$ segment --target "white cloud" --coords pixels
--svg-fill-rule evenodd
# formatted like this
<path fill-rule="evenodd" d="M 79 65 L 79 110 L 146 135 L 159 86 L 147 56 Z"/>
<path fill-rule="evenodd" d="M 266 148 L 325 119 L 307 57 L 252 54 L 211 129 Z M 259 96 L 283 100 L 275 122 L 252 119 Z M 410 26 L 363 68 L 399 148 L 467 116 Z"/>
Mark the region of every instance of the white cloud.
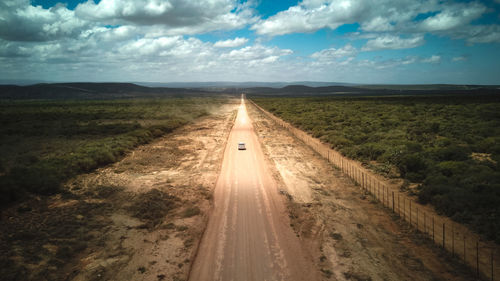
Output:
<path fill-rule="evenodd" d="M 298 32 L 312 32 L 325 27 L 334 29 L 345 23 L 351 22 L 361 14 L 366 8 L 361 1 L 304 1 L 295 6 L 291 7 L 287 10 L 279 13 L 265 20 L 261 20 L 252 26 L 252 30 L 256 30 L 257 34 L 264 35 L 280 35 Z"/>
<path fill-rule="evenodd" d="M 280 49 L 276 47 L 267 47 L 259 44 L 257 45 L 249 46 L 239 49 L 230 51 L 229 53 L 224 53 L 219 57 L 222 59 L 229 59 L 232 61 L 248 61 L 254 64 L 258 62 L 271 62 L 275 61 L 275 57 L 279 57 L 289 55 L 293 53 L 292 50 L 286 49 Z"/>
<path fill-rule="evenodd" d="M 409 56 L 402 58 L 390 59 L 378 61 L 372 61 L 373 63 L 372 67 L 375 69 L 387 69 L 396 68 L 394 67 L 409 65 L 418 62 L 418 57 L 414 56 Z"/>
<path fill-rule="evenodd" d="M 500 25 L 475 25 L 471 26 L 467 26 L 457 30 L 452 34 L 453 38 L 457 38 L 466 40 L 469 44 L 480 43 L 487 43 L 500 42 Z"/>
<path fill-rule="evenodd" d="M 430 56 L 432 57 L 422 59 L 421 62 L 423 63 L 427 63 L 436 64 L 441 62 L 441 56 L 435 55 Z"/>
<path fill-rule="evenodd" d="M 376 1 L 368 0 L 329 0 L 323 1 L 305 0 L 269 18 L 260 20 L 251 27 L 259 35 L 275 36 L 293 33 L 302 33 L 313 32 L 324 28 L 335 29 L 345 24 L 359 23 L 361 32 L 395 32 L 392 34 L 416 34 L 429 33 L 446 36 L 456 39 L 464 39 L 470 43 L 479 43 L 500 42 L 500 28 L 498 24 L 482 25 L 474 25 L 470 23 L 488 12 L 488 8 L 480 2 L 453 3 L 453 1 L 423 0 L 380 0 Z"/>
<path fill-rule="evenodd" d="M 123 44 L 119 49 L 119 53 L 129 56 L 133 56 L 142 57 L 146 55 L 160 56 L 164 56 L 174 51 L 178 50 L 181 45 L 185 42 L 181 36 L 173 36 L 171 37 L 162 37 L 153 39 L 147 38 L 142 38 L 138 40 L 130 41 Z"/>
<path fill-rule="evenodd" d="M 216 47 L 222 48 L 231 47 L 238 47 L 243 45 L 247 43 L 248 41 L 248 39 L 247 38 L 237 37 L 233 39 L 231 39 L 218 41 L 213 45 Z"/>
<path fill-rule="evenodd" d="M 452 60 L 453 62 L 466 61 L 467 59 L 467 57 L 465 56 L 460 56 L 456 57 L 453 57 Z"/>
<path fill-rule="evenodd" d="M 473 20 L 478 18 L 487 11 L 487 8 L 483 5 L 479 3 L 475 2 L 464 4 L 456 4 L 444 6 L 442 10 L 437 14 L 424 20 L 420 24 L 420 28 L 424 31 L 432 32 L 441 31 L 448 31 L 469 24 Z"/>
<path fill-rule="evenodd" d="M 388 31 L 397 29 L 400 26 L 413 20 L 418 14 L 430 12 L 438 8 L 437 1 L 389 0 L 381 0 L 377 1 L 367 0 L 342 0 L 310 1 L 306 0 L 265 20 L 261 20 L 251 27 L 259 34 L 272 36 L 298 32 L 312 32 L 324 28 L 335 29 L 340 26 L 346 24 L 359 23 L 364 31 Z"/>
<path fill-rule="evenodd" d="M 370 40 L 362 47 L 362 51 L 367 51 L 387 49 L 401 49 L 414 48 L 423 45 L 425 41 L 424 36 L 420 35 L 405 39 L 397 36 L 387 34 Z"/>
<path fill-rule="evenodd" d="M 16 1 L 10 1 L 0 2 L 0 38 L 11 41 L 46 41 L 59 39 L 65 37 L 75 37 L 92 24 L 75 17 L 74 12 L 68 9 L 64 6 L 60 4 L 49 9 L 45 9 L 40 6 L 31 6 L 29 0 L 20 0 Z"/>
<path fill-rule="evenodd" d="M 357 52 L 358 52 L 357 49 L 350 44 L 348 44 L 343 47 L 338 49 L 332 48 L 322 50 L 318 52 L 312 53 L 311 57 L 318 60 L 331 60 L 335 59 L 351 57 L 356 56 Z"/>
<path fill-rule="evenodd" d="M 166 1 L 156 0 L 102 0 L 97 4 L 90 0 L 77 6 L 75 10 L 77 16 L 88 20 L 97 21 L 106 24 L 119 24 L 153 26 L 157 25 L 164 29 L 164 34 L 169 35 L 194 34 L 217 30 L 228 30 L 240 28 L 255 21 L 252 10 L 247 2 L 242 4 L 234 0 L 203 0 L 195 1 L 173 0 Z"/>
<path fill-rule="evenodd" d="M 391 24 L 389 19 L 382 17 L 379 16 L 362 23 L 361 27 L 364 31 L 373 32 L 385 32 L 389 31 L 394 30 L 395 27 Z"/>
<path fill-rule="evenodd" d="M 470 44 L 500 42 L 500 24 L 470 24 L 487 11 L 482 3 L 432 0 L 305 0 L 287 10 L 257 22 L 252 6 L 254 1 L 218 0 L 187 1 L 173 0 L 103 0 L 96 4 L 91 0 L 81 4 L 73 12 L 62 5 L 47 9 L 32 6 L 29 0 L 0 0 L 0 66 L 0 77 L 24 77 L 50 80 L 167 81 L 206 80 L 331 80 L 359 82 L 387 82 L 388 74 L 401 73 L 412 68 L 407 66 L 414 64 L 423 69 L 436 69 L 442 58 L 438 55 L 428 57 L 410 56 L 389 59 L 381 57 L 367 59 L 373 54 L 357 54 L 370 50 L 413 48 L 424 44 L 426 34 L 430 33 L 455 39 L 462 39 Z M 319 50 L 310 55 L 299 53 L 292 57 L 293 51 L 268 45 L 269 36 L 298 32 L 313 32 L 322 28 L 334 29 L 346 23 L 359 23 L 359 29 L 342 39 L 367 41 L 363 47 L 357 48 L 349 43 L 342 47 Z M 216 31 L 216 36 L 224 35 L 226 30 L 244 28 L 250 25 L 257 34 L 268 35 L 256 38 L 253 45 L 248 38 L 238 37 L 223 38 L 215 43 L 205 42 L 192 35 Z M 461 56 L 449 60 L 462 61 Z"/>
<path fill-rule="evenodd" d="M 16 65 L 15 69 L 0 69 L 0 76 L 7 77 L 21 73 L 25 76 L 31 75 L 52 81 L 69 80 L 79 81 L 83 80 L 134 81 L 183 81 L 202 78 L 219 80 L 224 79 L 257 79 L 266 80 L 279 75 L 283 77 L 289 73 L 283 71 L 287 66 L 282 62 L 282 58 L 291 54 L 291 50 L 258 44 L 236 49 L 219 48 L 208 42 L 204 42 L 194 37 L 172 36 L 165 36 L 153 38 L 142 37 L 138 38 L 134 28 L 125 27 L 123 28 L 96 28 L 86 33 L 80 38 L 68 38 L 54 42 L 41 42 L 34 44 L 27 44 L 23 42 L 10 42 L 0 39 L 0 63 L 5 66 L 10 65 Z"/>

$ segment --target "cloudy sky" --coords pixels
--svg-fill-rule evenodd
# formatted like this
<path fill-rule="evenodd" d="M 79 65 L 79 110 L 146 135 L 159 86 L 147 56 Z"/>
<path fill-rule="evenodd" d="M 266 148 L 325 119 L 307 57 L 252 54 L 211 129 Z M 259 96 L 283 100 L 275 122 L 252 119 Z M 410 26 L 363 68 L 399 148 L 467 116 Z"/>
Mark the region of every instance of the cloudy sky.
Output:
<path fill-rule="evenodd" d="M 459 0 L 312 0 L 295 1 L 253 0 L 244 1 L 222 0 L 69 0 L 0 0 L 0 80 L 91 81 L 132 81 L 155 82 L 219 81 L 318 81 L 364 83 L 444 83 L 467 84 L 500 84 L 500 0 L 467 1 Z"/>

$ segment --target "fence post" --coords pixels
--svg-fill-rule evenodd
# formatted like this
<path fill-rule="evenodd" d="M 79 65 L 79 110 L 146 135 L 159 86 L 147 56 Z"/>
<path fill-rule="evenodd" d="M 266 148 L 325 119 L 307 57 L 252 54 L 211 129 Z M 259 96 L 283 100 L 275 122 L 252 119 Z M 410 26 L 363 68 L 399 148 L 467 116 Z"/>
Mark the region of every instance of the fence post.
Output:
<path fill-rule="evenodd" d="M 358 182 L 361 182 L 362 180 L 362 173 L 360 169 L 358 169 L 357 178 L 358 178 Z"/>
<path fill-rule="evenodd" d="M 382 187 L 382 204 L 385 205 L 385 200 L 386 202 L 385 198 L 386 194 L 385 196 L 385 189 L 383 185 Z"/>
<path fill-rule="evenodd" d="M 417 207 L 417 233 L 419 231 L 418 226 L 418 204 Z"/>
<path fill-rule="evenodd" d="M 386 195 L 387 205 L 389 208 L 390 204 L 389 194 L 388 191 L 389 193 L 388 187 L 389 186 L 385 186 L 386 191 Z"/>
<path fill-rule="evenodd" d="M 410 200 L 410 227 L 411 225 L 411 198 Z"/>
<path fill-rule="evenodd" d="M 428 234 L 427 233 L 426 222 L 426 213 L 424 210 L 424 233 Z"/>
<path fill-rule="evenodd" d="M 455 255 L 454 250 L 454 224 L 452 221 L 452 257 L 456 256 Z"/>
<path fill-rule="evenodd" d="M 361 170 L 359 170 L 358 175 L 360 184 L 364 189 L 368 191 L 369 190 L 369 186 L 366 184 L 367 174 Z"/>
<path fill-rule="evenodd" d="M 390 205 L 389 189 L 389 188 L 390 187 L 386 186 L 386 191 L 387 197 L 386 195 L 387 203 L 388 208 Z"/>
<path fill-rule="evenodd" d="M 393 213 L 395 213 L 395 202 L 394 195 L 394 191 L 392 191 L 392 205 Z"/>
<path fill-rule="evenodd" d="M 495 248 L 492 248 L 491 251 L 491 260 L 490 258 L 491 264 L 491 280 L 494 281 L 494 266 L 493 259 L 494 255 L 493 254 L 493 249 Z"/>
<path fill-rule="evenodd" d="M 446 249 L 445 246 L 445 223 L 443 223 L 443 248 Z"/>
<path fill-rule="evenodd" d="M 463 251 L 464 255 L 463 259 L 465 266 L 466 264 L 466 237 L 464 233 L 463 238 Z"/>
<path fill-rule="evenodd" d="M 435 226 L 434 221 L 434 215 L 432 218 L 432 236 L 434 244 L 435 242 L 435 229 L 434 224 Z"/>
<path fill-rule="evenodd" d="M 398 209 L 399 215 L 401 218 L 401 214 L 400 201 L 400 195 L 398 192 Z"/>
<path fill-rule="evenodd" d="M 354 165 L 351 164 L 351 176 L 352 178 L 356 183 L 355 178 L 355 172 Z"/>
<path fill-rule="evenodd" d="M 353 169 L 353 178 L 356 183 L 359 183 L 358 177 L 358 173 L 356 169 Z"/>
<path fill-rule="evenodd" d="M 479 275 L 479 244 L 477 240 L 476 242 L 476 273 L 478 277 Z"/>
<path fill-rule="evenodd" d="M 367 183 L 366 182 L 365 188 L 367 191 L 370 187 L 371 186 Z"/>
<path fill-rule="evenodd" d="M 356 177 L 356 168 L 354 164 L 352 167 L 352 173 L 354 181 L 357 182 Z"/>
<path fill-rule="evenodd" d="M 404 200 L 403 205 L 403 219 L 406 220 L 405 204 L 406 199 L 407 198 L 403 197 Z"/>

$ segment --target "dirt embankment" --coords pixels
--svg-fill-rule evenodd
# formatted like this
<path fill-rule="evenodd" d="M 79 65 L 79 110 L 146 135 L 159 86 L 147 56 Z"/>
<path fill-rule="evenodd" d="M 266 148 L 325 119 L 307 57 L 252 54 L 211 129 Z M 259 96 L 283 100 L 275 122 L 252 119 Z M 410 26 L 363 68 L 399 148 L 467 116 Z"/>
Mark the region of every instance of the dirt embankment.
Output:
<path fill-rule="evenodd" d="M 263 145 L 283 194 L 287 197 L 291 221 L 291 225 L 306 247 L 315 258 L 315 263 L 325 279 L 334 280 L 468 280 L 474 279 L 459 263 L 452 260 L 447 253 L 433 246 L 431 242 L 420 236 L 404 223 L 394 217 L 378 203 L 366 194 L 348 178 L 288 132 L 275 124 L 254 107 L 248 104 L 248 111 Z"/>
<path fill-rule="evenodd" d="M 61 195 L 45 198 L 37 198 L 3 212 L 0 222 L 0 254 L 1 276 L 7 280 L 186 280 L 198 244 L 205 227 L 212 202 L 212 191 L 219 173 L 224 147 L 234 119 L 239 101 L 222 106 L 218 111 L 136 150 L 119 162 L 89 174 L 78 176 L 67 184 L 68 191 Z"/>

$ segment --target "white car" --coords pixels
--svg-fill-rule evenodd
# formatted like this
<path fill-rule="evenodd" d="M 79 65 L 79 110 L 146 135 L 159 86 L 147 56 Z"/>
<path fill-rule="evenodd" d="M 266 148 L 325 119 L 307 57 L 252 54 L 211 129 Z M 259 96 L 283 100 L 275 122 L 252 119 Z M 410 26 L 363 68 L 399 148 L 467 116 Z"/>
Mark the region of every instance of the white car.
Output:
<path fill-rule="evenodd" d="M 246 150 L 245 143 L 243 142 L 239 142 L 238 145 L 238 150 Z"/>

